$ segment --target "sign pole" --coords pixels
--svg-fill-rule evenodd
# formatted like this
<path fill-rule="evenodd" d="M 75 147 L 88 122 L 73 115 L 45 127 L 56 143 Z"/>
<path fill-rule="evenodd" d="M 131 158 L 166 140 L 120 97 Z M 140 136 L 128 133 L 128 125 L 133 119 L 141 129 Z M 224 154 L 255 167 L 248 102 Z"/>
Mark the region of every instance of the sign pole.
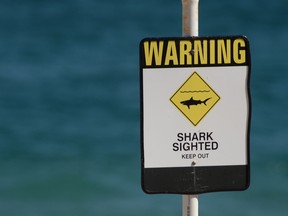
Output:
<path fill-rule="evenodd" d="M 183 36 L 198 36 L 198 10 L 199 0 L 182 0 L 182 31 Z"/>
<path fill-rule="evenodd" d="M 199 213 L 198 206 L 198 195 L 183 195 L 182 198 L 182 216 L 198 216 L 198 211 Z"/>
<path fill-rule="evenodd" d="M 198 36 L 199 34 L 199 30 L 198 26 L 199 20 L 198 16 L 199 6 L 199 0 L 182 0 L 182 35 L 185 36 Z M 182 216 L 198 216 L 198 211 L 199 213 L 198 206 L 199 206 L 198 201 L 198 195 L 183 195 L 182 200 Z"/>
<path fill-rule="evenodd" d="M 198 18 L 199 0 L 182 0 L 183 14 L 182 37 L 145 38 L 141 40 L 139 48 L 140 59 L 141 125 L 141 185 L 144 192 L 148 194 L 179 194 L 183 196 L 182 216 L 198 216 L 198 195 L 203 193 L 223 191 L 236 191 L 245 190 L 249 187 L 250 177 L 249 143 L 250 129 L 250 74 L 251 62 L 248 39 L 244 36 L 239 36 L 198 37 Z M 223 85 L 224 81 L 228 85 Z"/>

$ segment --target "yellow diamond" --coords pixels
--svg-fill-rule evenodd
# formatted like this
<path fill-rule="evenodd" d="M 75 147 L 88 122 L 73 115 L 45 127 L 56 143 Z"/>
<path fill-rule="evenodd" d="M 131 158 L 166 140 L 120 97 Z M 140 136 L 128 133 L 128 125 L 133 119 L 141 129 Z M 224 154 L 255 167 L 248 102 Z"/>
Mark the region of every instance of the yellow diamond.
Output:
<path fill-rule="evenodd" d="M 181 112 L 191 123 L 195 126 L 201 121 L 214 106 L 220 99 L 216 92 L 203 80 L 197 72 L 194 72 L 184 83 L 174 94 L 170 99 L 170 100 Z"/>

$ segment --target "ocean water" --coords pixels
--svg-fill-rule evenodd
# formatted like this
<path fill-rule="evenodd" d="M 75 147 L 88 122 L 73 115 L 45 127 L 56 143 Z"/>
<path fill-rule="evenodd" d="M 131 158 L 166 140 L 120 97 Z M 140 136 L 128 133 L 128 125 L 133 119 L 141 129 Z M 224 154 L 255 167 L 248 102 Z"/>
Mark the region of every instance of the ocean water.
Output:
<path fill-rule="evenodd" d="M 181 36 L 181 0 L 125 0 L 121 1 L 111 0 L 0 0 L 0 215 L 19 216 L 55 216 L 59 215 L 80 216 L 112 215 L 139 216 L 181 215 L 181 195 L 147 195 L 142 192 L 140 184 L 140 161 L 139 64 L 138 49 L 140 40 L 145 37 Z M 288 63 L 287 59 L 288 45 L 288 4 L 287 0 L 261 1 L 251 0 L 233 1 L 229 0 L 215 1 L 200 1 L 200 20 L 199 24 L 201 36 L 236 35 L 246 35 L 250 41 L 252 60 L 251 90 L 252 96 L 251 159 L 251 187 L 245 192 L 224 192 L 204 194 L 199 197 L 200 215 L 267 216 L 286 216 L 288 212 L 288 132 L 288 84 Z"/>

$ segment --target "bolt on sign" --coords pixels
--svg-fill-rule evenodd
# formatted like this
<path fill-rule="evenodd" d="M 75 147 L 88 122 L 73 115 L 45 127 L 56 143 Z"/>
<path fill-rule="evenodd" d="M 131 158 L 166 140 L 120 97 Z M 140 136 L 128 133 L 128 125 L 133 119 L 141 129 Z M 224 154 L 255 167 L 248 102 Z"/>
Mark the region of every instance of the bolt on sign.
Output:
<path fill-rule="evenodd" d="M 249 89 L 250 69 L 250 55 L 249 42 L 245 36 L 228 36 L 226 37 L 205 37 L 151 38 L 143 39 L 140 44 L 141 111 L 142 182 L 142 187 L 145 192 L 150 193 L 197 194 L 208 192 L 244 190 L 248 188 L 250 176 L 249 147 L 250 119 L 250 93 Z"/>

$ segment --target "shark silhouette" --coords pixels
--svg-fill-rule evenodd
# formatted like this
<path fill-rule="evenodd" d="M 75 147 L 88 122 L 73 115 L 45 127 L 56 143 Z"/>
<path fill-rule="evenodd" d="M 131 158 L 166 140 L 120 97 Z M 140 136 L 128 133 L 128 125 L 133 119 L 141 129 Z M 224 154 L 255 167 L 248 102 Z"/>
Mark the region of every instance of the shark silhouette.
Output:
<path fill-rule="evenodd" d="M 211 97 L 204 100 L 205 101 L 198 100 L 194 100 L 192 96 L 189 100 L 184 101 L 180 102 L 182 104 L 187 106 L 189 110 L 190 108 L 190 106 L 194 105 L 198 105 L 203 103 L 204 104 L 206 105 L 206 103 L 210 98 L 211 100 Z"/>

